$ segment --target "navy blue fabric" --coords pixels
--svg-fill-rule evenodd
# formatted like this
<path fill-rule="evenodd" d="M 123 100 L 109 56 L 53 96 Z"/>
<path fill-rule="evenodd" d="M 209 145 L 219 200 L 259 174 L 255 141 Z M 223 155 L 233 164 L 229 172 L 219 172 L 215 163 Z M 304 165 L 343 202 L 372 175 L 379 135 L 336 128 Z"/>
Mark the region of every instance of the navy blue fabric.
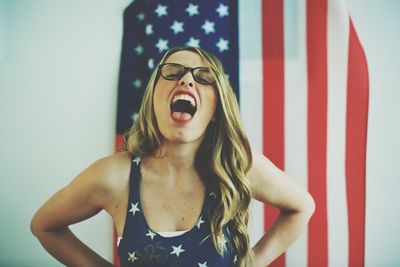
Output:
<path fill-rule="evenodd" d="M 132 160 L 130 176 L 130 187 L 128 207 L 123 235 L 118 247 L 118 253 L 120 260 L 121 266 L 178 267 L 189 267 L 194 266 L 199 267 L 230 267 L 235 265 L 236 258 L 232 250 L 231 241 L 229 232 L 225 227 L 223 230 L 226 242 L 226 248 L 223 257 L 217 251 L 212 240 L 208 210 L 215 202 L 215 194 L 207 190 L 205 199 L 201 213 L 195 226 L 187 232 L 181 235 L 173 237 L 163 237 L 151 230 L 145 219 L 140 202 L 140 181 L 141 177 L 140 168 L 140 160 L 137 158 Z"/>

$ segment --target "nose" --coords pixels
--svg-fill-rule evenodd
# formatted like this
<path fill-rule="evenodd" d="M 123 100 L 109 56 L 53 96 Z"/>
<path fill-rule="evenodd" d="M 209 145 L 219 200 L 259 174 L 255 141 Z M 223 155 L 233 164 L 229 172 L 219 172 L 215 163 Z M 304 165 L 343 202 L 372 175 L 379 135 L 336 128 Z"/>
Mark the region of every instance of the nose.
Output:
<path fill-rule="evenodd" d="M 190 71 L 188 71 L 181 79 L 179 82 L 180 85 L 182 86 L 186 85 L 190 88 L 193 88 L 194 86 L 194 79 Z"/>

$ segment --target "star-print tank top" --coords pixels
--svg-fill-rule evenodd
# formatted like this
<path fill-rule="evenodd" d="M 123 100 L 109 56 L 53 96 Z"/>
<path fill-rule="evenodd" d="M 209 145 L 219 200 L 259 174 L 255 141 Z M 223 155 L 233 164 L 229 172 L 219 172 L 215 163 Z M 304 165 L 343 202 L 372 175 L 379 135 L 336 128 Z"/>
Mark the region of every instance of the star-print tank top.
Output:
<path fill-rule="evenodd" d="M 140 200 L 140 182 L 141 178 L 140 165 L 140 158 L 134 158 L 131 163 L 129 196 L 127 213 L 122 237 L 119 238 L 118 253 L 120 259 L 121 267 L 133 266 L 156 267 L 229 267 L 235 266 L 237 259 L 232 249 L 230 235 L 227 228 L 223 229 L 225 248 L 223 256 L 219 254 L 214 245 L 212 237 L 208 212 L 209 207 L 215 203 L 216 197 L 215 193 L 207 189 L 206 194 L 201 213 L 196 223 L 193 228 L 178 236 L 166 237 L 160 235 L 149 227 L 143 213 Z"/>

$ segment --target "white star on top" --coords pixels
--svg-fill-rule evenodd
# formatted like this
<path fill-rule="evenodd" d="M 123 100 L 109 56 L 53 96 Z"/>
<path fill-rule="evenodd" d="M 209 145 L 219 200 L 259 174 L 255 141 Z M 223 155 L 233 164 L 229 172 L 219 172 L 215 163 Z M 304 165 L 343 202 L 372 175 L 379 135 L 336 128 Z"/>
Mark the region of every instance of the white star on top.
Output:
<path fill-rule="evenodd" d="M 193 38 L 195 37 L 190 37 L 189 41 L 185 44 L 188 46 L 193 47 L 200 47 L 199 42 L 200 44 L 200 40 L 198 39 Z"/>
<path fill-rule="evenodd" d="M 144 49 L 142 45 L 140 44 L 138 44 L 134 49 L 137 54 L 137 55 L 141 55 L 143 53 Z"/>
<path fill-rule="evenodd" d="M 138 203 L 135 204 L 131 203 L 131 210 L 130 208 L 129 212 L 132 212 L 133 216 L 135 215 L 137 211 L 141 211 L 140 210 L 137 206 L 138 206 Z"/>
<path fill-rule="evenodd" d="M 180 254 L 181 253 L 185 251 L 185 250 L 181 248 L 183 246 L 181 245 L 177 246 L 179 247 L 172 246 L 173 251 L 169 254 L 176 254 L 177 256 L 178 258 Z"/>
<path fill-rule="evenodd" d="M 143 21 L 145 17 L 145 14 L 143 13 L 139 13 L 137 16 L 137 17 L 139 21 Z"/>
<path fill-rule="evenodd" d="M 199 261 L 198 266 L 199 267 L 209 267 L 207 265 L 207 261 L 203 262 L 205 263 L 200 263 Z"/>
<path fill-rule="evenodd" d="M 128 260 L 129 261 L 133 262 L 138 259 L 135 255 L 135 252 L 131 253 L 128 252 L 129 255 Z"/>
<path fill-rule="evenodd" d="M 150 58 L 148 61 L 148 67 L 151 69 L 155 68 L 154 67 L 154 59 Z"/>
<path fill-rule="evenodd" d="M 216 193 L 214 192 L 212 192 L 208 195 L 214 198 L 216 198 Z"/>
<path fill-rule="evenodd" d="M 158 17 L 160 17 L 164 15 L 165 15 L 169 14 L 167 12 L 167 6 L 161 5 L 160 4 L 156 7 L 158 8 L 154 11 L 157 13 Z"/>
<path fill-rule="evenodd" d="M 140 88 L 142 85 L 142 81 L 140 79 L 136 79 L 133 83 L 134 87 L 136 88 Z"/>
<path fill-rule="evenodd" d="M 215 32 L 214 26 L 215 24 L 216 23 L 206 20 L 202 26 L 201 27 L 205 32 L 207 34 L 214 32 Z"/>
<path fill-rule="evenodd" d="M 160 38 L 157 43 L 156 46 L 159 50 L 160 54 L 163 50 L 167 50 L 168 48 L 168 40 L 163 40 L 165 39 Z"/>
<path fill-rule="evenodd" d="M 227 249 L 226 244 L 228 242 L 225 237 L 224 235 L 221 239 L 221 237 L 217 237 L 217 241 L 224 249 L 225 250 Z"/>
<path fill-rule="evenodd" d="M 145 29 L 146 35 L 149 35 L 153 33 L 153 25 L 151 24 L 147 24 Z"/>
<path fill-rule="evenodd" d="M 228 16 L 229 14 L 228 10 L 228 6 L 221 4 L 220 4 L 218 8 L 215 10 L 219 13 L 219 17 L 221 17 Z"/>
<path fill-rule="evenodd" d="M 153 240 L 154 236 L 156 236 L 156 234 L 149 229 L 147 234 L 145 235 L 148 236 Z"/>
<path fill-rule="evenodd" d="M 220 52 L 222 52 L 229 49 L 228 46 L 229 41 L 222 38 L 221 37 L 216 45 L 219 49 Z"/>
<path fill-rule="evenodd" d="M 181 22 L 175 20 L 171 26 L 170 28 L 174 31 L 174 34 L 176 34 L 180 32 L 184 32 L 183 26 L 184 24 L 185 23 Z"/>
<path fill-rule="evenodd" d="M 138 166 L 141 160 L 141 158 L 139 157 L 135 157 L 135 159 L 131 160 L 136 163 L 137 167 Z"/>
<path fill-rule="evenodd" d="M 190 3 L 188 7 L 187 6 L 186 10 L 189 14 L 189 16 L 197 15 L 199 14 L 198 9 L 198 5 L 193 5 L 195 4 Z"/>
<path fill-rule="evenodd" d="M 201 215 L 196 224 L 196 225 L 198 228 L 199 230 L 201 225 L 201 224 L 205 222 L 205 221 L 202 220 L 202 216 Z"/>

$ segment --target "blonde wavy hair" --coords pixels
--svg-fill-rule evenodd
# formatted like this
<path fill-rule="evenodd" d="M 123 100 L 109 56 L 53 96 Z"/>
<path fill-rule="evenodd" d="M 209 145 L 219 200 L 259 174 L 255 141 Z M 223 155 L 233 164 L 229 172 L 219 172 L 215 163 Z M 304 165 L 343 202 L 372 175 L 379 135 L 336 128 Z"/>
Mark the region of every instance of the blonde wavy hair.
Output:
<path fill-rule="evenodd" d="M 195 162 L 195 166 L 200 175 L 213 191 L 218 192 L 216 206 L 210 213 L 211 228 L 214 246 L 222 256 L 225 250 L 224 241 L 223 227 L 227 226 L 233 241 L 232 247 L 237 256 L 238 266 L 242 267 L 250 265 L 255 255 L 250 247 L 247 226 L 249 215 L 248 211 L 252 194 L 252 188 L 250 179 L 246 174 L 252 163 L 251 148 L 247 137 L 243 129 L 236 97 L 226 77 L 222 64 L 216 57 L 202 49 L 191 47 L 175 48 L 168 51 L 163 57 L 160 64 L 164 63 L 169 56 L 180 51 L 190 51 L 200 55 L 209 68 L 215 79 L 214 87 L 218 94 L 218 101 L 215 116 L 215 120 L 208 125 L 204 139 L 197 152 Z M 162 136 L 158 128 L 154 112 L 153 97 L 155 86 L 160 76 L 157 68 L 152 74 L 142 100 L 142 104 L 137 118 L 132 127 L 125 132 L 124 136 L 123 149 L 133 155 L 141 157 L 154 155 L 161 146 Z"/>

